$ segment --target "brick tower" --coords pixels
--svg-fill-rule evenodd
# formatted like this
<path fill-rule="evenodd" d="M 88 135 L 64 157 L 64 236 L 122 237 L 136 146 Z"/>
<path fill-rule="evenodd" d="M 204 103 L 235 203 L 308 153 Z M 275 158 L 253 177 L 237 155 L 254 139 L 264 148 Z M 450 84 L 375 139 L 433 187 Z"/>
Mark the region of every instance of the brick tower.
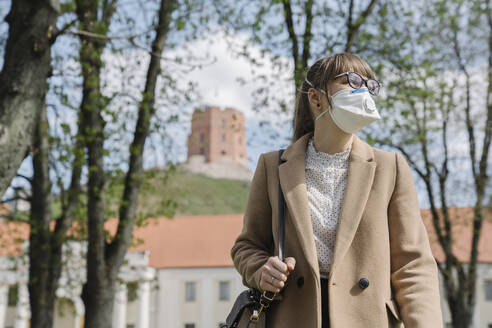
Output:
<path fill-rule="evenodd" d="M 192 126 L 191 133 L 188 137 L 187 145 L 188 149 L 187 156 L 188 160 L 193 155 L 203 155 L 206 163 L 218 163 L 231 164 L 235 166 L 239 165 L 247 167 L 248 159 L 246 147 L 245 128 L 245 121 L 243 113 L 233 108 L 226 108 L 222 111 L 219 107 L 211 106 L 207 106 L 204 111 L 196 109 L 192 116 Z"/>

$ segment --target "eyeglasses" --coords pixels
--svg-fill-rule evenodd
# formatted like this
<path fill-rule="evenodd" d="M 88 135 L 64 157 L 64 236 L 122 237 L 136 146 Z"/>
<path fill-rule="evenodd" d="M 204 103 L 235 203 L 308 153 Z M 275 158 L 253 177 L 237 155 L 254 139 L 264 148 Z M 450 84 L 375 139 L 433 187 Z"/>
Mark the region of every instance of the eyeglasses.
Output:
<path fill-rule="evenodd" d="M 377 80 L 373 79 L 365 79 L 360 75 L 358 73 L 352 72 L 345 72 L 333 77 L 336 78 L 345 75 L 347 76 L 347 80 L 349 84 L 352 88 L 357 89 L 361 88 L 363 84 L 365 84 L 371 94 L 377 96 L 379 93 L 380 88 L 380 84 Z"/>

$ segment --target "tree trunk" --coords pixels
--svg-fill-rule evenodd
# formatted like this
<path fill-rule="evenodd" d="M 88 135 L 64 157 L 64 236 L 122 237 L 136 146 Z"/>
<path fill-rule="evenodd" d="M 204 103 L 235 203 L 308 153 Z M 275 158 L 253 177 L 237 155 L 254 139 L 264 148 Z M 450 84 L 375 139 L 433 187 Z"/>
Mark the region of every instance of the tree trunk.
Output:
<path fill-rule="evenodd" d="M 52 36 L 59 13 L 59 1 L 55 0 L 19 0 L 12 2 L 12 8 L 4 20 L 9 23 L 9 34 L 5 50 L 4 66 L 0 75 L 0 155 L 0 195 L 4 194 L 11 181 L 28 152 L 31 144 L 36 119 L 42 111 L 46 94 L 48 89 L 47 77 L 51 75 L 51 55 L 50 48 L 53 40 Z"/>
<path fill-rule="evenodd" d="M 87 35 L 79 35 L 81 41 L 80 52 L 80 63 L 82 68 L 83 84 L 83 92 L 81 106 L 81 118 L 80 123 L 88 128 L 81 129 L 87 151 L 89 176 L 88 177 L 88 187 L 87 222 L 88 226 L 87 273 L 87 279 L 82 291 L 82 297 L 85 307 L 85 326 L 93 328 L 111 328 L 114 296 L 114 279 L 109 278 L 105 257 L 106 247 L 106 240 L 104 228 L 105 217 L 104 196 L 105 174 L 103 164 L 104 130 L 105 123 L 101 113 L 104 108 L 100 86 L 100 72 L 103 65 L 101 55 L 108 39 L 98 38 L 93 38 Z M 80 29 L 92 33 L 106 35 L 116 5 L 115 1 L 103 9 L 101 21 L 98 20 L 99 0 L 77 0 L 76 12 L 80 23 Z"/>
<path fill-rule="evenodd" d="M 72 224 L 76 208 L 79 204 L 80 186 L 80 180 L 83 163 L 83 151 L 80 151 L 83 146 L 83 140 L 80 136 L 80 130 L 77 134 L 72 167 L 72 178 L 67 198 L 60 217 L 56 219 L 54 231 L 49 230 L 49 224 L 51 220 L 51 213 L 52 199 L 50 195 L 51 189 L 49 177 L 49 160 L 48 123 L 46 115 L 46 105 L 35 127 L 37 127 L 33 142 L 33 162 L 34 172 L 32 180 L 31 215 L 31 230 L 29 238 L 29 290 L 31 313 L 31 328 L 52 328 L 54 323 L 54 310 L 59 279 L 62 271 L 62 247 L 65 242 L 67 230 Z"/>
<path fill-rule="evenodd" d="M 102 65 L 100 57 L 104 44 L 100 39 L 93 39 L 87 36 L 81 36 L 82 43 L 80 59 L 83 69 L 83 98 L 81 108 L 84 124 L 92 128 L 84 130 L 88 156 L 89 173 L 88 186 L 88 230 L 89 236 L 87 258 L 87 281 L 83 287 L 82 297 L 86 308 L 85 317 L 85 326 L 93 328 L 111 328 L 114 300 L 118 274 L 131 241 L 139 189 L 141 182 L 143 148 L 150 129 L 150 121 L 155 112 L 154 101 L 157 78 L 160 72 L 160 60 L 169 26 L 170 16 L 175 2 L 171 0 L 162 0 L 159 12 L 159 23 L 156 29 L 156 36 L 152 46 L 151 58 L 148 70 L 145 88 L 139 110 L 133 141 L 130 147 L 129 169 L 126 177 L 117 233 L 113 241 L 108 243 L 104 232 L 105 212 L 104 190 L 105 174 L 103 166 L 104 120 L 101 114 L 104 105 L 100 102 L 101 96 L 99 73 Z M 97 6 L 79 0 L 77 11 L 85 29 L 92 29 L 99 24 L 96 20 Z M 109 26 L 109 20 L 101 22 L 105 27 Z M 102 15 L 108 19 L 112 15 Z"/>
<path fill-rule="evenodd" d="M 43 104 L 40 115 L 37 115 L 38 119 L 35 125 L 35 133 L 33 137 L 33 164 L 34 172 L 32 180 L 32 191 L 30 216 L 31 220 L 29 242 L 29 281 L 28 285 L 31 311 L 31 326 L 38 328 L 51 328 L 53 325 L 53 317 L 55 298 L 55 294 L 58 283 L 59 274 L 52 275 L 54 269 L 52 261 L 60 262 L 59 254 L 52 254 L 51 247 L 51 233 L 49 229 L 49 225 L 51 218 L 51 188 L 49 176 L 49 166 L 48 158 L 49 154 L 48 127 L 48 123 L 46 113 L 46 104 Z"/>

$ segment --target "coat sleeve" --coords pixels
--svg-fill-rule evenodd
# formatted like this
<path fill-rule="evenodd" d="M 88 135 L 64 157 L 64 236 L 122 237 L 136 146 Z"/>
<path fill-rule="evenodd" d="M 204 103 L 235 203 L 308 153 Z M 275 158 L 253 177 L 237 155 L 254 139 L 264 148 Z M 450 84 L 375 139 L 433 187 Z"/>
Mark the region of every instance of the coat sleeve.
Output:
<path fill-rule="evenodd" d="M 396 300 L 399 306 L 402 319 L 405 327 L 418 327 L 443 328 L 437 264 L 431 250 L 428 235 L 422 219 L 420 213 L 416 189 L 413 178 L 412 172 L 405 158 L 400 153 L 396 153 L 396 176 L 395 187 L 389 203 L 388 214 L 390 237 L 391 265 L 391 281 L 394 288 Z"/>
<path fill-rule="evenodd" d="M 243 225 L 242 230 L 236 239 L 234 244 L 230 252 L 235 267 L 242 277 L 243 285 L 261 290 L 259 286 L 261 274 L 261 267 L 274 252 L 272 230 L 272 211 L 267 190 L 267 178 L 264 154 L 261 154 L 251 183 L 246 209 L 243 220 Z"/>

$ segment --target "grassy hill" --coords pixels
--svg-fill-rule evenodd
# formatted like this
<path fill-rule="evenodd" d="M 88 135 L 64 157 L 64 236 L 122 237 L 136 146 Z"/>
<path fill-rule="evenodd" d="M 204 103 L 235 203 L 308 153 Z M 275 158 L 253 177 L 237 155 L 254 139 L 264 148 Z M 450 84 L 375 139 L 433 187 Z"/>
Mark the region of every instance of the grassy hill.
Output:
<path fill-rule="evenodd" d="M 166 216 L 171 217 L 181 215 L 213 215 L 220 214 L 241 213 L 245 211 L 250 185 L 250 181 L 212 178 L 195 174 L 174 168 L 167 170 L 151 169 L 146 171 L 140 192 L 137 213 L 137 221 L 150 217 Z M 119 204 L 123 191 L 124 181 L 122 177 L 113 178 L 107 189 L 106 196 L 108 207 L 107 217 L 117 217 Z"/>
<path fill-rule="evenodd" d="M 138 212 L 142 213 L 147 212 L 152 212 L 159 213 L 163 215 L 171 216 L 172 212 L 176 215 L 186 215 L 243 213 L 245 211 L 248 194 L 250 186 L 250 182 L 238 180 L 212 178 L 194 174 L 187 171 L 173 171 L 169 173 L 162 171 L 152 170 L 146 172 L 147 177 L 140 194 Z"/>

